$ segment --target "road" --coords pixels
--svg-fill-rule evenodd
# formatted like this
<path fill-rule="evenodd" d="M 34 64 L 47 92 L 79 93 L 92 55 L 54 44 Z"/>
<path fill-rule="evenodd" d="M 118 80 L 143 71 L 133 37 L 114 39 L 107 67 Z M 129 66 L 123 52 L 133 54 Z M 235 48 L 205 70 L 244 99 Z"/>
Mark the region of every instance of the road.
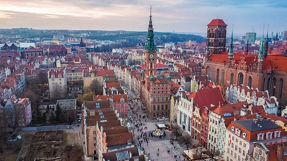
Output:
<path fill-rule="evenodd" d="M 155 137 L 151 137 L 150 135 L 156 128 L 157 130 L 156 123 L 161 123 L 165 124 L 170 122 L 166 121 L 161 121 L 149 119 L 146 114 L 143 110 L 143 105 L 140 100 L 134 99 L 136 96 L 134 93 L 124 86 L 121 87 L 128 93 L 129 99 L 129 113 L 131 129 L 133 129 L 134 137 L 135 142 L 142 151 L 148 156 L 149 160 L 156 161 L 162 160 L 167 161 L 178 161 L 185 160 L 182 154 L 185 149 L 175 141 L 173 145 L 170 142 L 171 132 L 165 129 L 166 137 L 159 138 Z"/>

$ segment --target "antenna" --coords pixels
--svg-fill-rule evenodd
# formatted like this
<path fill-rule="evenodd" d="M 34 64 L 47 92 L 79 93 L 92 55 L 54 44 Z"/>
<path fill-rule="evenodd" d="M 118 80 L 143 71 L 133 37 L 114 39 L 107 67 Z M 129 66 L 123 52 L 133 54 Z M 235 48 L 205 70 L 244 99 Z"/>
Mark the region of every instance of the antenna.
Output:
<path fill-rule="evenodd" d="M 152 17 L 152 6 L 150 4 L 150 17 Z"/>

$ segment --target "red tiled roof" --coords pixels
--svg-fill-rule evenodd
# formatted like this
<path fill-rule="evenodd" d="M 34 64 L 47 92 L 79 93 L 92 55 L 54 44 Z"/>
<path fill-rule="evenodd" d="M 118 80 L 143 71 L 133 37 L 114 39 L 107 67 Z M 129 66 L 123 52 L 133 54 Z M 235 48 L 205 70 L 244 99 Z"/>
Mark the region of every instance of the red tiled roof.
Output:
<path fill-rule="evenodd" d="M 157 69 L 162 68 L 172 68 L 174 67 L 167 66 L 169 65 L 161 64 L 156 64 L 156 67 Z M 139 65 L 142 69 L 145 68 L 145 64 L 140 64 L 142 65 Z"/>
<path fill-rule="evenodd" d="M 244 61 L 245 60 L 247 65 L 249 65 L 253 63 L 257 58 L 257 55 L 250 54 L 246 55 L 242 53 L 234 53 L 233 55 L 236 65 L 241 59 L 241 57 L 244 57 Z M 209 59 L 209 61 L 215 62 L 226 63 L 228 62 L 228 54 L 229 53 L 225 52 L 221 54 L 212 54 Z"/>
<path fill-rule="evenodd" d="M 218 107 L 214 110 L 212 111 L 222 116 L 226 113 L 232 113 L 232 115 L 235 111 L 239 111 L 244 107 L 242 106 L 246 103 L 239 102 L 241 103 L 233 104 L 228 104 L 221 107 Z"/>
<path fill-rule="evenodd" d="M 121 87 L 119 82 L 107 82 L 106 85 L 107 88 L 116 87 Z"/>
<path fill-rule="evenodd" d="M 49 78 L 51 78 L 53 74 L 55 77 L 56 78 L 60 77 L 59 76 L 60 74 L 63 79 L 64 75 L 64 70 L 62 69 L 58 70 L 54 69 L 51 69 L 49 74 Z"/>
<path fill-rule="evenodd" d="M 120 94 L 118 95 L 113 95 L 109 96 L 113 99 L 113 102 L 121 102 L 122 97 L 123 98 L 125 103 L 126 101 L 127 103 L 127 95 L 125 94 Z"/>
<path fill-rule="evenodd" d="M 114 71 L 112 70 L 102 69 L 100 70 L 96 70 L 96 75 L 99 76 L 108 76 L 106 75 L 113 76 L 114 75 Z"/>
<path fill-rule="evenodd" d="M 199 107 L 203 108 L 205 106 L 209 108 L 211 107 L 211 103 L 212 104 L 216 107 L 220 104 L 223 104 L 223 98 L 220 92 L 219 88 L 205 88 L 207 89 L 202 89 L 197 92 L 196 91 L 196 96 L 194 98 L 194 103 L 198 105 Z"/>
<path fill-rule="evenodd" d="M 287 57 L 283 56 L 276 56 L 270 55 L 272 56 L 268 56 L 264 59 L 263 66 L 263 70 L 266 71 L 273 69 L 273 70 L 287 72 L 287 64 L 286 66 L 287 61 Z"/>
<path fill-rule="evenodd" d="M 108 96 L 104 95 L 96 95 L 98 96 L 94 96 L 94 101 L 105 100 L 107 101 L 108 100 Z"/>
<path fill-rule="evenodd" d="M 228 25 L 224 23 L 226 22 L 223 21 L 223 19 L 214 19 L 206 26 L 226 26 Z"/>
<path fill-rule="evenodd" d="M 287 72 L 287 68 L 286 64 L 287 60 L 287 57 L 280 55 L 268 55 L 265 59 L 264 57 L 263 66 L 263 71 L 271 71 L 272 69 L 278 71 L 282 71 Z M 247 65 L 250 65 L 254 63 L 258 59 L 258 55 L 250 54 L 246 55 L 243 53 L 234 53 L 234 59 L 236 64 L 238 64 L 241 59 L 241 57 L 243 57 Z M 221 54 L 212 54 L 209 59 L 209 61 L 223 63 L 227 63 L 228 61 L 228 54 L 229 53 L 225 52 Z"/>
<path fill-rule="evenodd" d="M 119 134 L 107 136 L 107 145 L 108 147 L 117 145 L 121 145 L 126 144 L 130 142 L 132 142 L 133 138 L 132 139 L 132 134 L 130 133 L 123 133 Z"/>

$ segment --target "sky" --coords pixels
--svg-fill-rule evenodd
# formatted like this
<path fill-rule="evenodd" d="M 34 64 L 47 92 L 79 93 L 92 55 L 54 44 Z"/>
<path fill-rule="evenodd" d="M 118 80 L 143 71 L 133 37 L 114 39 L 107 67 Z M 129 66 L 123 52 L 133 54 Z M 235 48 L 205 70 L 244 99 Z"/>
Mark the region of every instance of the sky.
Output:
<path fill-rule="evenodd" d="M 139 31 L 145 31 L 147 28 L 150 4 L 152 7 L 153 22 L 155 31 L 162 32 L 199 33 L 205 33 L 207 24 L 214 18 L 222 18 L 228 25 L 228 33 L 232 30 L 236 34 L 243 34 L 246 32 L 256 32 L 261 35 L 263 31 L 276 32 L 281 32 L 287 29 L 287 0 L 0 0 L 0 28 L 18 28 L 23 27 L 39 29 L 60 29 L 83 30 L 116 30 Z"/>

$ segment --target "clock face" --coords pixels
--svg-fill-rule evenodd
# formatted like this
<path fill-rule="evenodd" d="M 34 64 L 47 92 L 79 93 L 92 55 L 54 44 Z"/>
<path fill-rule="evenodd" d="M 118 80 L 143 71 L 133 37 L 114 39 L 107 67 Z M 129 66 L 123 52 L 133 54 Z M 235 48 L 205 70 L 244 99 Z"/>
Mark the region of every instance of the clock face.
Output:
<path fill-rule="evenodd" d="M 152 54 L 149 54 L 149 59 L 152 60 L 154 59 L 154 54 L 150 53 Z"/>

